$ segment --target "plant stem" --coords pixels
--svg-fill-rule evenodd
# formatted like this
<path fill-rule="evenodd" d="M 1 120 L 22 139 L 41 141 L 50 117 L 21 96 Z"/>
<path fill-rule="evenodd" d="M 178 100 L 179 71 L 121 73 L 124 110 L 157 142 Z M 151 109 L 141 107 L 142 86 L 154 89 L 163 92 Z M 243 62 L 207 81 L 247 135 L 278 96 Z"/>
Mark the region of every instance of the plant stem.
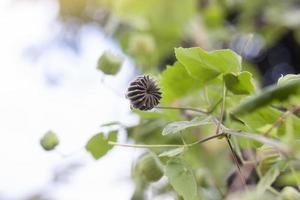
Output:
<path fill-rule="evenodd" d="M 223 127 L 224 132 L 228 133 L 226 134 L 234 135 L 240 137 L 244 137 L 250 139 L 255 140 L 261 143 L 267 144 L 276 148 L 281 152 L 287 155 L 290 153 L 291 153 L 291 149 L 287 146 L 281 143 L 276 140 L 271 139 L 258 134 L 246 132 L 230 129 Z"/>
<path fill-rule="evenodd" d="M 204 114 L 208 114 L 208 112 L 203 110 L 194 108 L 182 107 L 169 107 L 161 106 L 157 106 L 154 108 L 163 109 L 170 109 L 185 110 L 197 112 Z"/>
<path fill-rule="evenodd" d="M 226 87 L 224 82 L 223 85 L 222 100 L 221 110 L 220 119 L 218 121 L 216 130 L 216 134 L 220 133 L 219 132 L 220 126 L 222 124 L 223 120 L 225 107 L 226 97 Z"/>
<path fill-rule="evenodd" d="M 247 187 L 245 178 L 240 167 L 240 164 L 239 164 L 237 156 L 233 148 L 229 139 L 228 135 L 226 135 L 226 139 L 227 143 L 230 148 L 231 154 L 232 152 L 233 159 L 237 167 L 239 175 L 241 179 L 242 183 L 245 188 Z"/>
<path fill-rule="evenodd" d="M 197 141 L 193 143 L 187 144 L 155 144 L 151 145 L 137 144 L 129 144 L 119 143 L 111 141 L 108 142 L 108 144 L 116 146 L 128 147 L 139 148 L 161 148 L 178 147 L 190 147 L 197 144 L 203 143 L 210 140 L 224 135 L 224 133 L 220 133 L 220 134 L 210 136 L 203 139 Z"/>
<path fill-rule="evenodd" d="M 279 117 L 272 125 L 263 135 L 266 136 L 268 136 L 274 128 L 276 128 L 280 126 L 288 116 L 298 111 L 299 111 L 300 107 L 295 107 L 293 108 L 288 110 Z"/>

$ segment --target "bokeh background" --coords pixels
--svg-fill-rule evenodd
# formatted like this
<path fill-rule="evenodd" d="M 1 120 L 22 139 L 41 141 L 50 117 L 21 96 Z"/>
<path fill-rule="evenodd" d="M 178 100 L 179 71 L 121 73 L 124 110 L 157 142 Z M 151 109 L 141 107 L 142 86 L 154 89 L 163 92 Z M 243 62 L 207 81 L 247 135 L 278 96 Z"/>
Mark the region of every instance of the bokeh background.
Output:
<path fill-rule="evenodd" d="M 84 148 L 87 140 L 96 133 L 103 130 L 101 124 L 117 121 L 128 126 L 138 123 L 139 117 L 132 113 L 124 94 L 129 81 L 138 74 L 145 73 L 159 74 L 166 66 L 174 62 L 174 47 L 199 46 L 207 50 L 230 48 L 243 56 L 243 66 L 254 73 L 261 86 L 273 84 L 282 75 L 289 73 L 300 73 L 300 1 L 296 0 L 188 0 L 184 1 L 178 0 L 39 0 L 0 0 L 0 7 L 0 136 L 0 199 L 7 200 L 22 199 L 59 199 L 63 200 L 92 199 L 130 199 L 134 190 L 134 186 L 131 180 L 131 173 L 132 164 L 141 151 L 133 149 L 115 148 L 97 162 Z M 110 51 L 124 58 L 121 69 L 116 76 L 106 75 L 97 69 L 97 61 L 104 51 Z M 59 146 L 52 152 L 45 152 L 39 144 L 40 138 L 50 129 L 58 135 L 60 142 Z M 126 132 L 120 131 L 118 141 L 127 142 Z"/>

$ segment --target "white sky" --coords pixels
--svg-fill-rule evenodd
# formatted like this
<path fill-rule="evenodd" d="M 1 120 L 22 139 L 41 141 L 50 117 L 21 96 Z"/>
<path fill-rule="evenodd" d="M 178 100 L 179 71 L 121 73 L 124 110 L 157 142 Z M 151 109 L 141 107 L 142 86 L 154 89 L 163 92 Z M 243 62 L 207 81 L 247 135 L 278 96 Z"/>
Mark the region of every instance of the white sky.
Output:
<path fill-rule="evenodd" d="M 137 119 L 130 114 L 128 103 L 122 94 L 126 84 L 133 76 L 133 70 L 128 59 L 119 75 L 115 77 L 104 77 L 105 85 L 101 84 L 102 73 L 95 69 L 97 59 L 105 49 L 113 49 L 118 52 L 117 47 L 102 34 L 99 29 L 89 26 L 82 28 L 79 55 L 64 47 L 55 45 L 43 54 L 34 62 L 26 57 L 28 48 L 33 45 L 37 45 L 49 42 L 55 35 L 59 34 L 61 27 L 56 21 L 57 5 L 51 1 L 36 1 L 13 4 L 8 0 L 0 0 L 0 7 L 0 160 L 0 200 L 21 199 L 38 192 L 44 192 L 54 199 L 63 200 L 100 199 L 117 200 L 129 199 L 133 191 L 133 186 L 130 181 L 130 169 L 132 160 L 140 152 L 132 149 L 116 148 L 101 160 L 95 162 L 89 154 L 85 152 L 83 147 L 88 139 L 100 130 L 99 126 L 103 123 L 119 120 L 125 123 L 131 123 Z M 53 186 L 49 184 L 54 171 L 73 162 L 80 162 L 83 166 L 70 176 L 69 181 Z M 45 152 L 39 145 L 39 140 L 44 133 L 50 129 L 57 133 L 61 142 L 56 152 Z M 58 152 L 73 155 L 66 158 L 61 156 Z M 115 87 L 114 91 L 105 86 Z M 121 95 L 115 94 L 116 89 Z M 118 139 L 124 140 L 124 135 Z"/>

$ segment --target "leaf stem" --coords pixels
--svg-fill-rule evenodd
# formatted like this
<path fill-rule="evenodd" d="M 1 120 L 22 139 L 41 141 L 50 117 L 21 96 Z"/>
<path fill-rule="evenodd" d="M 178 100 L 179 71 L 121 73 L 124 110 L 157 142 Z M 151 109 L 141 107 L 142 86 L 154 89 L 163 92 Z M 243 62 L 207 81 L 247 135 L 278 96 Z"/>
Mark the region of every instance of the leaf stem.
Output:
<path fill-rule="evenodd" d="M 220 133 L 219 132 L 220 126 L 222 124 L 223 120 L 225 107 L 226 99 L 226 89 L 225 82 L 223 82 L 223 86 L 222 99 L 221 111 L 220 118 L 218 121 L 216 130 L 216 134 Z"/>
<path fill-rule="evenodd" d="M 154 108 L 163 109 L 170 109 L 185 110 L 192 111 L 204 114 L 208 114 L 208 112 L 203 110 L 194 108 L 182 107 L 171 107 L 161 106 L 157 106 Z"/>
<path fill-rule="evenodd" d="M 226 135 L 226 140 L 232 154 L 233 158 L 233 159 L 238 169 L 238 172 L 241 180 L 244 187 L 247 188 L 247 186 L 245 178 L 240 167 L 240 162 L 239 164 L 237 156 L 229 139 L 228 135 Z"/>
<path fill-rule="evenodd" d="M 108 142 L 108 144 L 116 146 L 128 147 L 139 148 L 161 148 L 178 147 L 189 147 L 193 146 L 197 144 L 203 143 L 210 140 L 224 135 L 224 133 L 220 133 L 220 134 L 213 135 L 189 144 L 155 144 L 151 145 L 137 144 L 129 144 L 119 143 L 111 141 Z"/>

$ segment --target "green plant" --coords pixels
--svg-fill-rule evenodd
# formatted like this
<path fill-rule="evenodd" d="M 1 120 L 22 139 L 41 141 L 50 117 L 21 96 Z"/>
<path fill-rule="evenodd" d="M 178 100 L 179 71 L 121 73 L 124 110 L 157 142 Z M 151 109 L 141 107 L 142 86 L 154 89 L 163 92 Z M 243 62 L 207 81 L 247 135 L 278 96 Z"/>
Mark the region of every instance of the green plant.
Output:
<path fill-rule="evenodd" d="M 142 119 L 141 124 L 127 129 L 129 137 L 144 144 L 122 144 L 115 142 L 108 142 L 112 145 L 139 148 L 146 148 L 152 151 L 160 160 L 164 168 L 164 174 L 168 179 L 170 184 L 177 194 L 187 200 L 199 199 L 209 199 L 209 192 L 198 192 L 213 187 L 218 189 L 219 196 L 223 195 L 233 187 L 225 183 L 230 164 L 229 159 L 225 159 L 228 150 L 224 151 L 224 143 L 231 154 L 236 170 L 236 181 L 241 184 L 236 190 L 247 191 L 249 187 L 248 183 L 255 172 L 259 177 L 253 190 L 255 199 L 268 195 L 279 198 L 279 194 L 273 186 L 277 181 L 278 177 L 284 174 L 295 174 L 295 185 L 299 186 L 299 176 L 295 170 L 298 166 L 299 153 L 298 140 L 300 128 L 298 113 L 300 109 L 299 99 L 300 95 L 300 77 L 293 76 L 292 78 L 284 77 L 279 81 L 280 84 L 268 87 L 259 91 L 255 85 L 255 81 L 250 72 L 242 70 L 241 57 L 232 51 L 227 49 L 208 52 L 198 48 L 176 48 L 175 53 L 177 60 L 173 66 L 169 66 L 163 71 L 159 82 L 162 92 L 161 104 L 151 111 L 136 111 Z M 210 176 L 211 183 L 197 183 L 197 170 L 202 169 L 208 169 L 213 165 L 220 165 L 224 167 L 218 170 L 211 168 Z M 215 150 L 210 150 L 207 143 L 213 139 L 223 144 Z M 162 122 L 151 126 L 154 130 L 146 131 L 148 125 L 155 122 Z M 167 139 L 163 139 L 156 134 L 158 132 Z M 245 156 L 244 150 L 248 150 L 249 157 Z M 190 106 L 191 105 L 201 105 L 201 108 Z M 161 140 L 165 143 L 157 143 Z M 206 166 L 205 160 L 209 161 Z M 255 159 L 256 155 L 260 158 Z"/>

